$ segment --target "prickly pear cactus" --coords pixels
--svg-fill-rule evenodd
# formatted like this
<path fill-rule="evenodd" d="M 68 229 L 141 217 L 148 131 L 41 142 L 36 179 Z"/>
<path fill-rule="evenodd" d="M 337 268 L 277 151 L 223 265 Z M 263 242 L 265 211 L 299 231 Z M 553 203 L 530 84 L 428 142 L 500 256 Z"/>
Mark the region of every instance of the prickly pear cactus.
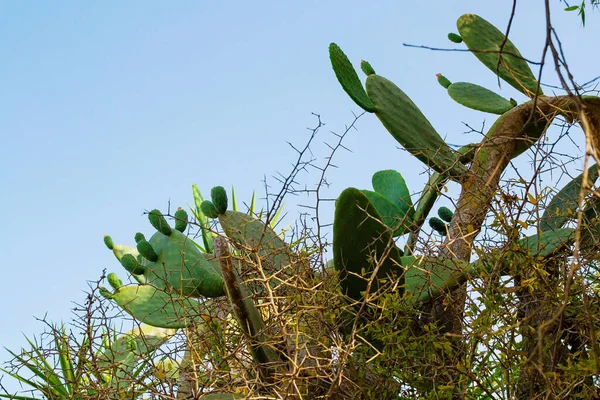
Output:
<path fill-rule="evenodd" d="M 157 288 L 183 296 L 200 297 L 218 297 L 224 295 L 223 280 L 218 269 L 199 250 L 192 240 L 182 233 L 187 227 L 187 215 L 179 210 L 176 225 L 177 229 L 171 228 L 159 210 L 153 210 L 148 215 L 149 220 L 157 231 L 148 241 L 141 235 L 136 235 L 138 256 L 131 252 L 124 255 L 120 260 L 124 268 L 133 274 L 145 276 L 144 282 Z"/>

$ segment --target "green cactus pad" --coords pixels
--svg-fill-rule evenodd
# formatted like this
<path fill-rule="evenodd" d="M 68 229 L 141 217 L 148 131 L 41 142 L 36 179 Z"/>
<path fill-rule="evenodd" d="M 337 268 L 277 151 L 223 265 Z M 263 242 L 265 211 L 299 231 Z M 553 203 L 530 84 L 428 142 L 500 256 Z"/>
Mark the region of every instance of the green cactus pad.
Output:
<path fill-rule="evenodd" d="M 358 75 L 350 62 L 339 46 L 332 42 L 329 47 L 329 51 L 331 63 L 336 76 L 343 89 L 355 103 L 366 111 L 371 112 L 375 112 L 375 107 L 372 101 L 367 94 L 364 89 Z"/>
<path fill-rule="evenodd" d="M 188 221 L 188 215 L 186 211 L 180 208 L 178 208 L 174 215 L 175 219 L 175 229 L 176 229 L 180 232 L 184 233 L 187 227 Z"/>
<path fill-rule="evenodd" d="M 513 43 L 507 39 L 503 33 L 483 18 L 473 14 L 465 14 L 458 19 L 457 24 L 459 32 L 466 45 L 481 62 L 509 84 L 529 97 L 533 98 L 537 90 L 539 95 L 543 94 L 538 87 L 538 83 L 529 66 Z M 500 55 L 500 46 L 504 44 Z"/>
<path fill-rule="evenodd" d="M 384 196 L 376 192 L 367 190 L 361 190 L 361 191 L 375 208 L 382 219 L 382 221 L 393 233 L 394 237 L 399 236 L 407 232 L 412 221 L 406 220 L 406 214 L 402 212 L 398 206 L 397 206 Z"/>
<path fill-rule="evenodd" d="M 448 223 L 450 223 L 452 219 L 454 214 L 453 211 L 446 207 L 443 206 L 438 209 L 438 216 L 444 221 Z"/>
<path fill-rule="evenodd" d="M 249 215 L 241 212 L 227 211 L 226 213 L 219 215 L 219 222 L 225 233 L 234 245 L 244 252 L 249 251 L 258 255 L 261 259 L 261 263 L 264 269 L 269 272 L 274 273 L 281 270 L 293 262 L 293 255 L 288 246 L 273 230 L 260 220 L 256 219 Z"/>
<path fill-rule="evenodd" d="M 501 115 L 514 107 L 512 103 L 501 96 L 485 88 L 475 84 L 463 82 L 452 83 L 448 88 L 448 93 L 450 97 L 463 106 L 480 111 Z"/>
<path fill-rule="evenodd" d="M 463 41 L 462 37 L 458 34 L 452 32 L 447 34 L 447 36 L 450 41 L 454 43 L 462 43 Z"/>
<path fill-rule="evenodd" d="M 451 81 L 450 81 L 444 76 L 440 73 L 439 72 L 436 76 L 438 83 L 443 87 L 447 89 L 452 83 Z"/>
<path fill-rule="evenodd" d="M 158 231 L 167 236 L 171 234 L 172 230 L 164 217 L 160 211 L 156 209 L 153 210 L 148 213 L 148 218 L 153 227 Z"/>
<path fill-rule="evenodd" d="M 109 273 L 107 276 L 107 280 L 110 285 L 113 289 L 117 289 L 124 285 L 123 284 L 122 281 L 118 278 L 116 274 L 112 273 Z"/>
<path fill-rule="evenodd" d="M 144 275 L 148 284 L 164 290 L 185 296 L 198 297 L 202 296 L 209 297 L 219 297 L 224 295 L 223 281 L 221 275 L 199 250 L 191 239 L 177 230 L 173 229 L 168 237 L 160 232 L 155 233 L 148 242 L 157 256 L 156 261 L 148 259 L 142 259 L 142 264 L 145 270 Z"/>
<path fill-rule="evenodd" d="M 219 214 L 223 214 L 227 211 L 228 203 L 227 195 L 225 189 L 221 186 L 216 186 L 211 189 L 211 198 L 217 213 Z"/>
<path fill-rule="evenodd" d="M 414 208 L 409 190 L 403 177 L 400 173 L 394 170 L 382 170 L 375 173 L 372 177 L 372 184 L 374 191 L 382 195 L 396 205 L 400 210 L 402 217 L 406 216 L 407 220 L 407 225 L 411 222 L 414 215 Z"/>
<path fill-rule="evenodd" d="M 212 202 L 208 200 L 205 200 L 201 203 L 200 208 L 201 212 L 209 218 L 218 218 L 219 214 L 215 206 Z"/>
<path fill-rule="evenodd" d="M 395 245 L 389 229 L 381 223 L 382 219 L 375 208 L 364 194 L 354 188 L 348 188 L 341 193 L 336 202 L 333 230 L 333 253 L 335 268 L 339 273 L 340 286 L 343 293 L 353 299 L 359 301 L 367 289 L 369 281 L 375 270 L 377 264 L 376 260 L 382 263 L 371 286 L 371 292 L 377 291 L 381 284 L 389 275 L 399 277 L 402 272 L 401 263 L 401 252 Z M 380 259 L 386 255 L 386 259 Z"/>
<path fill-rule="evenodd" d="M 578 208 L 580 195 L 583 185 L 584 174 L 582 173 L 572 180 L 559 191 L 552 199 L 546 208 L 540 220 L 539 227 L 541 231 L 549 231 L 560 228 L 569 220 L 576 217 L 576 212 Z M 598 163 L 588 168 L 588 183 L 587 187 L 591 188 L 599 176 Z"/>
<path fill-rule="evenodd" d="M 158 260 L 158 256 L 150 244 L 150 243 L 145 240 L 140 240 L 137 244 L 137 248 L 141 256 L 142 256 L 148 260 L 153 262 Z"/>
<path fill-rule="evenodd" d="M 114 250 L 114 243 L 111 237 L 107 235 L 104 235 L 104 242 L 107 248 L 111 250 Z"/>
<path fill-rule="evenodd" d="M 187 328 L 204 322 L 205 307 L 196 300 L 184 297 L 179 297 L 174 294 L 169 294 L 150 285 L 130 285 L 119 287 L 111 296 L 114 301 L 122 308 L 136 319 L 149 325 L 162 328 Z"/>
<path fill-rule="evenodd" d="M 392 82 L 378 75 L 370 75 L 367 79 L 366 88 L 376 107 L 375 113 L 386 128 L 399 143 L 408 151 L 424 163 L 442 174 L 448 174 L 456 180 L 461 181 L 465 176 L 468 170 L 459 162 L 459 158 L 455 153 L 444 141 L 417 107 L 404 92 Z"/>
<path fill-rule="evenodd" d="M 361 69 L 366 76 L 371 75 L 376 73 L 370 63 L 364 60 L 361 60 L 361 65 L 360 63 Z"/>
<path fill-rule="evenodd" d="M 138 367 L 141 360 L 167 342 L 172 337 L 176 334 L 177 329 L 171 329 L 159 328 L 144 324 L 142 324 L 137 328 L 133 329 L 122 335 L 117 338 L 100 354 L 97 355 L 97 362 L 101 369 L 118 368 L 117 373 L 124 376 L 132 376 L 134 369 Z"/>
<path fill-rule="evenodd" d="M 141 241 L 145 241 L 146 240 L 144 235 L 140 232 L 137 232 L 134 237 L 135 242 L 137 243 Z"/>
<path fill-rule="evenodd" d="M 100 295 L 101 295 L 105 298 L 109 299 L 113 299 L 114 296 L 113 293 L 104 287 L 100 287 L 98 288 Z"/>
<path fill-rule="evenodd" d="M 433 217 L 429 219 L 429 223 L 430 227 L 436 231 L 438 233 L 443 236 L 446 236 L 448 233 L 448 226 L 440 219 L 436 217 Z"/>
<path fill-rule="evenodd" d="M 409 298 L 408 302 L 411 304 L 417 304 L 439 296 L 445 290 L 451 289 L 456 286 L 466 281 L 470 277 L 477 276 L 478 270 L 467 263 L 454 259 L 445 259 L 447 258 L 404 256 L 401 260 L 402 264 L 405 269 L 405 293 L 409 294 Z"/>
<path fill-rule="evenodd" d="M 573 242 L 575 238 L 575 229 L 569 228 L 561 228 L 526 237 L 519 241 L 519 245 L 525 249 L 530 256 L 539 257 L 547 257 L 552 255 L 558 251 L 562 250 L 570 246 Z"/>
<path fill-rule="evenodd" d="M 133 274 L 139 275 L 143 275 L 145 273 L 145 269 L 143 265 L 138 261 L 138 259 L 131 254 L 124 254 L 120 261 L 123 267 L 129 272 Z"/>

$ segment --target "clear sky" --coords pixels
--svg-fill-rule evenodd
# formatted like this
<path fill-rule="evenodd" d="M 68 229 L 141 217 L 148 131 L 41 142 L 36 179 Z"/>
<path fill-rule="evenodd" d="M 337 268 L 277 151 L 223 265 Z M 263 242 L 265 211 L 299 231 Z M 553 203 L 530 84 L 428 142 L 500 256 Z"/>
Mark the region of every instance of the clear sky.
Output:
<path fill-rule="evenodd" d="M 133 243 L 134 232 L 152 233 L 143 211 L 192 204 L 191 184 L 197 183 L 205 195 L 214 185 L 235 186 L 239 198 L 247 201 L 255 188 L 261 193 L 265 175 L 275 191 L 279 184 L 270 176 L 287 173 L 296 155 L 286 142 L 303 146 L 316 120 L 310 113 L 319 113 L 326 124 L 313 148 L 321 164 L 328 150 L 323 141 L 334 141 L 329 131 L 341 132 L 359 110 L 338 85 L 329 63 L 327 49 L 331 40 L 339 44 L 357 67 L 361 58 L 369 60 L 378 73 L 396 82 L 417 104 L 448 143 L 465 144 L 478 139 L 464 134 L 463 121 L 478 127 L 484 120 L 489 127 L 495 116 L 471 111 L 453 102 L 434 79 L 439 71 L 453 81 L 470 81 L 497 90 L 495 76 L 468 53 L 433 51 L 403 47 L 403 43 L 462 49 L 445 39 L 462 13 L 477 13 L 503 29 L 508 21 L 510 2 L 493 0 L 427 1 L 275 1 L 227 2 L 130 0 L 123 1 L 0 2 L 0 221 L 1 276 L 0 307 L 4 322 L 0 334 L 0 344 L 16 351 L 26 343 L 22 335 L 35 336 L 45 328 L 33 316 L 56 322 L 69 321 L 74 302 L 83 303 L 88 281 L 99 279 L 103 269 L 127 275 L 101 241 L 104 233 L 111 234 L 117 243 Z M 344 143 L 353 151 L 339 154 L 328 177 L 331 185 L 323 194 L 334 197 L 347 186 L 370 188 L 370 177 L 376 170 L 393 168 L 403 173 L 411 190 L 420 191 L 425 181 L 422 164 L 401 150 L 373 115 L 365 115 Z M 576 14 L 563 12 L 564 4 L 553 0 L 555 24 L 575 78 L 581 83 L 600 75 L 598 49 L 600 22 L 597 15 L 588 16 L 588 27 L 582 28 Z M 543 2 L 520 1 L 510 36 L 527 58 L 539 61 L 544 40 Z M 295 218 L 302 204 L 313 204 L 310 198 L 288 197 L 285 209 Z M 523 101 L 523 96 L 504 84 L 500 94 Z M 299 176 L 309 186 L 317 183 L 314 175 Z M 549 69 L 543 82 L 558 84 Z M 1 350 L 0 361 L 8 360 L 9 354 Z M 331 207 L 325 217 L 331 223 Z"/>

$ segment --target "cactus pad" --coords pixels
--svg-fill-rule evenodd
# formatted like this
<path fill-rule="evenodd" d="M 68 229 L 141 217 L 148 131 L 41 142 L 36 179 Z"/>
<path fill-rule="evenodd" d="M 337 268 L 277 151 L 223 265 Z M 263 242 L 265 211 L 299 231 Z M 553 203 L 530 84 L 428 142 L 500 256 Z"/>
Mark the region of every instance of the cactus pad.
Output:
<path fill-rule="evenodd" d="M 392 82 L 378 75 L 370 75 L 367 79 L 366 87 L 370 97 L 376 106 L 375 113 L 389 132 L 404 148 L 424 163 L 442 174 L 448 174 L 458 181 L 462 180 L 467 172 L 466 168 L 460 163 L 457 156 L 440 136 L 418 108 L 407 95 Z"/>
<path fill-rule="evenodd" d="M 463 82 L 452 83 L 448 88 L 448 93 L 452 99 L 464 106 L 476 110 L 500 115 L 513 108 L 514 106 L 510 101 L 495 93 L 485 88 L 475 84 Z"/>
<path fill-rule="evenodd" d="M 438 83 L 443 87 L 447 89 L 452 83 L 452 82 L 443 75 L 441 73 L 437 73 L 436 76 Z"/>
<path fill-rule="evenodd" d="M 389 276 L 396 277 L 401 280 L 401 252 L 395 245 L 389 230 L 382 222 L 382 218 L 366 196 L 357 189 L 353 188 L 347 188 L 341 193 L 336 202 L 333 231 L 333 253 L 335 269 L 339 272 L 340 286 L 344 294 L 355 300 L 359 301 L 366 290 L 378 263 L 381 263 L 371 285 L 371 292 L 377 291 L 383 280 Z"/>
<path fill-rule="evenodd" d="M 361 60 L 361 65 L 360 63 L 361 69 L 366 76 L 371 75 L 376 73 L 370 63 L 364 60 Z"/>
<path fill-rule="evenodd" d="M 355 103 L 366 111 L 371 112 L 375 112 L 375 106 L 365 91 L 355 70 L 345 54 L 337 44 L 331 43 L 329 47 L 330 60 L 334 71 L 338 80 L 342 87 Z"/>
<path fill-rule="evenodd" d="M 549 231 L 560 228 L 570 219 L 574 217 L 579 205 L 580 194 L 583 187 L 584 172 L 579 175 L 566 185 L 554 196 L 541 217 L 539 227 L 541 231 Z M 599 176 L 598 163 L 588 168 L 588 183 L 587 187 L 591 188 Z"/>
<path fill-rule="evenodd" d="M 204 322 L 203 316 L 205 312 L 204 306 L 196 300 L 169 294 L 158 289 L 150 285 L 128 285 L 123 286 L 111 293 L 105 289 L 101 291 L 102 295 L 116 302 L 122 308 L 136 319 L 152 326 L 163 328 L 187 328 Z"/>
<path fill-rule="evenodd" d="M 539 95 L 543 94 L 538 87 L 538 83 L 529 66 L 513 43 L 499 30 L 483 18 L 473 14 L 465 14 L 458 19 L 457 24 L 459 32 L 466 45 L 481 62 L 509 84 L 532 99 L 538 90 Z M 501 55 L 501 46 L 504 42 Z"/>

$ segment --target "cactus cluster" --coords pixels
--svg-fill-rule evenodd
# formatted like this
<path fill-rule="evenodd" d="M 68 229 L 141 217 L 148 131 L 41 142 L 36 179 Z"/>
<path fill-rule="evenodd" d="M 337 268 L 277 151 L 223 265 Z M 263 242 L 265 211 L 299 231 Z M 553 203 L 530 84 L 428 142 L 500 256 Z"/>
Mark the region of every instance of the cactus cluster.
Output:
<path fill-rule="evenodd" d="M 536 235 L 520 236 L 504 247 L 512 249 L 507 257 L 501 249 L 491 250 L 471 263 L 469 257 L 440 251 L 438 255 L 418 255 L 416 244 L 426 222 L 449 243 L 461 233 L 476 237 L 478 227 L 467 226 L 461 218 L 462 206 L 488 210 L 491 194 L 486 198 L 473 189 L 500 177 L 477 176 L 494 164 L 493 146 L 485 146 L 516 132 L 521 135 L 509 151 L 506 163 L 532 146 L 543 134 L 554 117 L 560 113 L 570 116 L 570 98 L 545 98 L 531 70 L 514 45 L 498 30 L 480 17 L 468 14 L 458 19 L 458 33 L 447 36 L 453 43 L 463 43 L 496 75 L 534 100 L 518 106 L 514 100 L 508 100 L 478 85 L 463 82 L 453 83 L 439 73 L 437 79 L 455 101 L 472 109 L 500 115 L 481 143 L 454 150 L 446 143 L 411 99 L 395 84 L 377 73 L 364 59 L 360 66 L 366 77 L 365 87 L 342 49 L 333 42 L 329 48 L 330 60 L 336 76 L 343 89 L 359 107 L 377 116 L 387 130 L 407 151 L 433 170 L 429 181 L 415 205 L 403 176 L 395 170 L 377 171 L 372 178 L 372 190 L 362 190 L 350 187 L 342 191 L 336 201 L 333 228 L 333 264 L 340 293 L 351 309 L 373 302 L 374 294 L 390 290 L 408 305 L 419 306 L 497 266 L 492 260 L 501 260 L 501 274 L 515 276 L 526 258 L 546 260 L 574 244 L 575 230 L 566 225 L 579 207 L 579 193 L 598 179 L 599 171 L 595 165 L 568 184 L 554 196 L 541 219 Z M 195 186 L 196 219 L 202 230 L 202 246 L 185 235 L 189 216 L 181 209 L 175 213 L 175 228 L 171 227 L 157 209 L 147 215 L 156 232 L 148 241 L 139 233 L 135 235 L 136 248 L 116 244 L 107 235 L 104 242 L 138 284 L 125 285 L 112 273 L 107 280 L 114 290 L 102 289 L 102 293 L 138 320 L 157 327 L 209 331 L 211 322 L 209 308 L 221 298 L 227 301 L 229 314 L 245 337 L 253 360 L 264 376 L 269 376 L 290 357 L 289 348 L 274 345 L 273 334 L 258 299 L 283 287 L 291 277 L 286 267 L 294 263 L 299 256 L 272 228 L 251 214 L 228 209 L 228 198 L 224 188 L 219 185 L 211 190 L 211 200 L 204 200 Z M 463 185 L 464 194 L 454 210 L 439 206 L 436 217 L 430 214 L 448 179 Z M 263 282 L 256 285 L 247 273 L 252 269 L 257 270 Z M 590 205 L 586 210 L 587 220 L 597 219 L 597 208 Z M 225 237 L 216 237 L 212 232 L 211 220 L 219 225 Z M 209 394 L 215 398 L 235 398 L 235 394 Z M 591 241 L 599 233 L 589 228 L 586 240 Z M 397 244 L 404 240 L 406 244 L 402 250 Z M 585 100 L 598 105 L 597 99 Z"/>
<path fill-rule="evenodd" d="M 361 69 L 367 74 L 365 91 L 352 65 L 339 46 L 332 43 L 329 48 L 332 67 L 342 87 L 361 108 L 376 115 L 388 131 L 404 148 L 427 166 L 435 170 L 414 211 L 410 200 L 402 202 L 410 207 L 410 213 L 398 209 L 391 200 L 375 187 L 375 176 L 390 175 L 390 171 L 381 171 L 374 176 L 375 191 L 359 191 L 353 188 L 345 189 L 337 200 L 334 223 L 334 266 L 339 271 L 340 289 L 354 301 L 363 300 L 366 290 L 374 291 L 384 283 L 395 279 L 399 293 L 410 292 L 409 301 L 425 301 L 491 267 L 480 262 L 469 263 L 446 257 L 421 257 L 412 255 L 420 230 L 448 178 L 468 186 L 468 164 L 472 162 L 487 169 L 489 149 L 480 147 L 475 155 L 471 146 L 454 152 L 442 139 L 418 108 L 404 92 L 388 79 L 376 74 L 371 65 L 361 61 Z M 479 16 L 467 14 L 460 17 L 457 22 L 459 34 L 450 33 L 447 37 L 454 43 L 464 43 L 477 58 L 500 78 L 532 99 L 544 96 L 527 62 L 512 43 L 499 30 Z M 472 109 L 501 115 L 487 133 L 487 138 L 502 135 L 505 129 L 520 129 L 523 136 L 511 154 L 513 158 L 525 151 L 542 136 L 548 126 L 548 115 L 531 118 L 522 117 L 523 109 L 532 110 L 532 101 L 517 109 L 515 99 L 507 100 L 493 92 L 475 84 L 462 82 L 453 83 L 439 73 L 437 79 L 455 101 Z M 550 204 L 540 223 L 540 233 L 520 240 L 519 245 L 527 254 L 546 257 L 571 244 L 574 238 L 572 229 L 562 227 L 569 217 L 564 210 L 575 210 L 577 205 L 572 202 L 581 189 L 581 176 L 561 190 Z M 438 217 L 429 218 L 429 226 L 442 236 L 447 236 L 451 228 L 454 212 L 442 206 L 438 211 Z M 392 238 L 410 232 L 404 256 Z M 595 166 L 588 171 L 592 182 L 599 174 Z M 553 100 L 568 109 L 565 98 Z M 401 178 L 403 194 L 408 192 Z M 515 128 L 515 120 L 522 123 Z"/>

